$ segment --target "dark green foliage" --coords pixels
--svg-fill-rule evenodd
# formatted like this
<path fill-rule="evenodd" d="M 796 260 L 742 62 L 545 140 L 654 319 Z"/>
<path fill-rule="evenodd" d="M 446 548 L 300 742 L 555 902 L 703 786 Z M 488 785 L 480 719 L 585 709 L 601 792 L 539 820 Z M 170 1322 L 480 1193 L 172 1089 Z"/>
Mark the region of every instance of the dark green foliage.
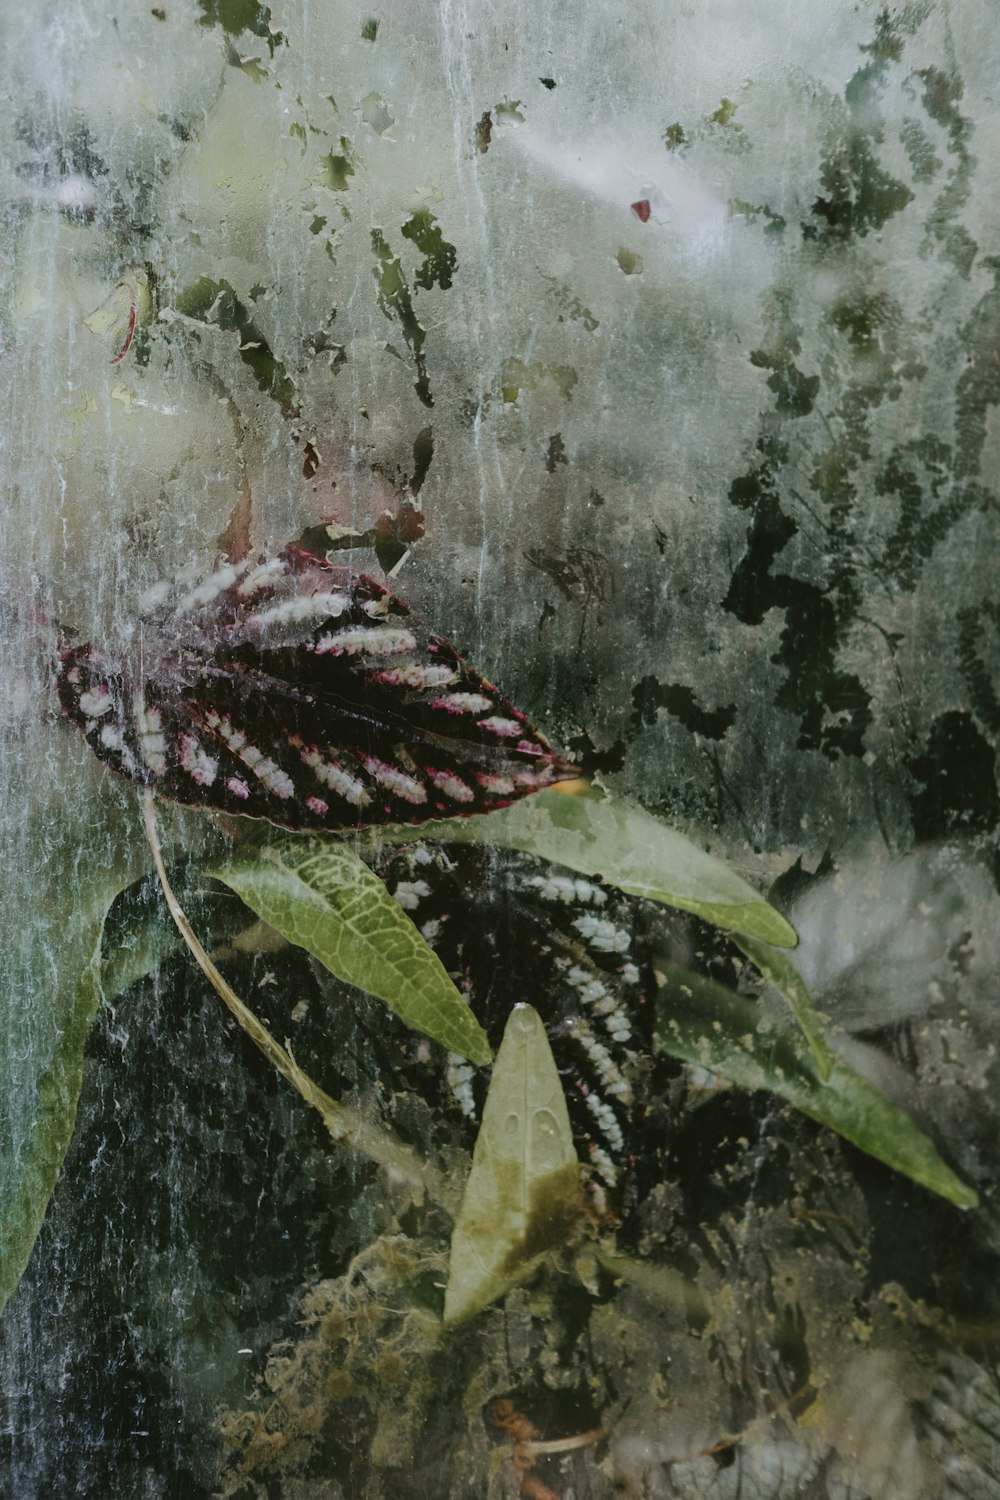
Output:
<path fill-rule="evenodd" d="M 759 625 L 775 607 L 786 614 L 780 647 L 772 659 L 786 674 L 773 702 L 799 718 L 798 748 L 818 748 L 830 757 L 863 755 L 874 711 L 869 683 L 839 665 L 845 646 L 861 622 L 881 633 L 891 656 L 904 638 L 872 618 L 871 586 L 908 593 L 925 583 L 926 568 L 963 518 L 994 505 L 993 491 L 979 476 L 990 413 L 1000 400 L 1000 375 L 995 355 L 1000 336 L 999 264 L 990 263 L 993 282 L 959 332 L 967 357 L 953 385 L 954 435 L 940 426 L 883 449 L 877 468 L 879 411 L 939 376 L 918 355 L 916 312 L 893 295 L 894 279 L 881 251 L 866 251 L 866 273 L 854 269 L 860 242 L 915 205 L 915 189 L 948 168 L 947 179 L 926 220 L 926 243 L 966 279 L 977 251 L 956 217 L 967 201 L 975 159 L 970 150 L 971 126 L 961 112 L 962 81 L 943 65 L 904 75 L 906 93 L 919 104 L 923 118 L 907 117 L 900 134 L 913 166 L 914 189 L 887 172 L 879 159 L 887 131 L 883 104 L 895 70 L 905 70 L 908 38 L 921 24 L 917 11 L 881 12 L 863 63 L 831 106 L 832 116 L 811 223 L 804 226 L 800 269 L 806 270 L 818 239 L 826 264 L 842 266 L 841 286 L 819 310 L 818 327 L 806 333 L 788 288 L 773 294 L 766 309 L 765 339 L 749 355 L 750 363 L 769 372 L 772 407 L 762 414 L 757 460 L 730 484 L 729 501 L 752 514 L 744 551 L 733 569 L 723 605 L 745 624 Z M 968 639 L 963 650 L 967 675 L 977 675 Z M 978 673 L 979 702 L 989 705 Z"/>
<path fill-rule="evenodd" d="M 554 433 L 549 438 L 546 452 L 545 465 L 547 472 L 554 474 L 558 466 L 568 464 L 568 460 L 563 439 L 561 433 Z"/>
<path fill-rule="evenodd" d="M 259 389 L 278 403 L 283 416 L 290 417 L 297 413 L 296 386 L 282 363 L 275 356 L 267 340 L 230 284 L 224 280 L 216 281 L 209 277 L 203 277 L 179 293 L 174 304 L 178 312 L 192 319 L 214 325 L 227 332 L 238 334 L 240 359 L 250 371 Z"/>
<path fill-rule="evenodd" d="M 988 413 L 1000 403 L 1000 364 L 996 353 L 1000 334 L 1000 257 L 984 258 L 982 265 L 992 275 L 993 285 L 983 294 L 960 333 L 965 354 L 964 367 L 955 387 L 955 430 L 956 450 L 954 462 L 956 477 L 967 480 L 978 473 L 985 442 Z"/>
<path fill-rule="evenodd" d="M 954 160 L 927 224 L 928 239 L 937 241 L 945 257 L 950 260 L 964 278 L 969 276 L 978 247 L 965 226 L 957 222 L 957 216 L 967 203 L 972 189 L 972 175 L 977 162 L 969 145 L 972 134 L 971 122 L 957 108 L 965 90 L 960 77 L 931 66 L 917 74 L 925 84 L 921 101 L 930 118 L 947 132 L 949 152 Z M 926 158 L 922 156 L 917 174 L 922 177 L 927 173 Z"/>
<path fill-rule="evenodd" d="M 439 223 L 430 210 L 421 210 L 416 212 L 402 225 L 401 234 L 415 245 L 426 258 L 414 274 L 414 280 L 417 286 L 428 289 L 435 285 L 444 290 L 450 289 L 457 264 L 457 252 L 454 245 L 445 240 Z"/>
<path fill-rule="evenodd" d="M 908 757 L 908 767 L 915 784 L 910 797 L 910 808 L 916 835 L 920 840 L 934 840 L 962 834 L 984 834 L 994 838 L 1000 819 L 1000 797 L 996 776 L 996 753 L 968 713 L 956 711 L 942 715 L 932 725 L 924 751 Z"/>
<path fill-rule="evenodd" d="M 413 469 L 408 482 L 410 493 L 415 496 L 421 488 L 430 468 L 434 451 L 433 426 L 426 426 L 418 433 L 413 443 Z"/>
<path fill-rule="evenodd" d="M 959 662 L 976 716 L 992 737 L 1000 736 L 1000 700 L 997 695 L 1000 673 L 997 666 L 997 648 L 1000 641 L 1000 602 L 987 598 L 979 604 L 959 611 L 957 618 L 959 629 Z"/>
<path fill-rule="evenodd" d="M 235 37 L 248 32 L 267 41 L 271 55 L 283 39 L 282 34 L 272 28 L 271 11 L 269 7 L 258 0 L 198 0 L 198 6 L 201 12 L 200 24 L 207 27 L 218 26 L 228 35 Z"/>
<path fill-rule="evenodd" d="M 644 678 L 632 688 L 633 709 L 632 724 L 637 728 L 655 724 L 659 709 L 664 709 L 679 721 L 685 729 L 711 740 L 722 740 L 736 717 L 738 708 L 733 703 L 712 711 L 702 708 L 691 688 L 682 684 L 663 684 L 653 675 Z"/>
<path fill-rule="evenodd" d="M 322 185 L 334 192 L 344 192 L 348 190 L 351 178 L 354 177 L 357 165 L 357 157 L 349 138 L 342 136 L 340 140 L 340 152 L 330 152 L 320 160 Z"/>
<path fill-rule="evenodd" d="M 835 603 L 818 587 L 788 573 L 772 573 L 773 562 L 799 529 L 795 521 L 783 511 L 776 484 L 780 469 L 787 459 L 787 450 L 777 442 L 761 439 L 762 462 L 734 482 L 729 493 L 733 503 L 753 511 L 744 555 L 734 571 L 723 606 L 746 624 L 759 624 L 772 607 L 785 610 L 780 650 L 771 658 L 788 673 L 774 704 L 799 716 L 798 749 L 821 749 L 830 758 L 864 754 L 864 733 L 871 722 L 870 695 L 856 676 L 838 671 L 836 659 L 840 623 Z"/>
<path fill-rule="evenodd" d="M 790 356 L 785 353 L 775 354 L 765 350 L 755 350 L 750 353 L 750 364 L 773 371 L 766 383 L 775 394 L 775 409 L 781 415 L 793 417 L 806 416 L 811 412 L 821 383 L 818 375 L 808 376 L 796 367 Z"/>
<path fill-rule="evenodd" d="M 426 331 L 417 318 L 408 284 L 400 260 L 390 249 L 381 230 L 375 229 L 371 231 L 371 243 L 378 262 L 373 271 L 378 288 L 378 304 L 384 315 L 391 320 L 398 322 L 413 358 L 417 374 L 414 387 L 421 402 L 429 408 L 434 405 L 424 352 Z"/>
<path fill-rule="evenodd" d="M 814 201 L 812 213 L 821 223 L 803 225 L 804 236 L 842 242 L 879 230 L 914 199 L 912 191 L 878 164 L 875 149 L 883 137 L 883 122 L 878 103 L 891 64 L 901 61 L 906 23 L 883 10 L 877 18 L 875 39 L 859 49 L 869 55 L 869 61 L 857 70 L 844 89 L 845 111 L 840 121 L 829 133 L 826 153 L 819 175 L 824 193 Z"/>

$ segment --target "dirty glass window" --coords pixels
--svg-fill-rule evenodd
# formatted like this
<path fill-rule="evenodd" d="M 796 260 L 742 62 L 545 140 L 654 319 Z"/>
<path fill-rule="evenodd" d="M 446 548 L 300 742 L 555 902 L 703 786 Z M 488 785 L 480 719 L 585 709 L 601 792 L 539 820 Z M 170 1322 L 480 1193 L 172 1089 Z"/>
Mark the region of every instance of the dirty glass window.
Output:
<path fill-rule="evenodd" d="M 998 602 L 997 32 L 989 0 L 878 3 L 394 4 L 173 0 L 156 5 L 4 5 L 0 571 L 0 859 L 4 920 L 0 976 L 0 1493 L 17 1500 L 60 1494 L 342 1500 L 493 1496 L 983 1497 L 1000 1492 L 997 1318 Z"/>

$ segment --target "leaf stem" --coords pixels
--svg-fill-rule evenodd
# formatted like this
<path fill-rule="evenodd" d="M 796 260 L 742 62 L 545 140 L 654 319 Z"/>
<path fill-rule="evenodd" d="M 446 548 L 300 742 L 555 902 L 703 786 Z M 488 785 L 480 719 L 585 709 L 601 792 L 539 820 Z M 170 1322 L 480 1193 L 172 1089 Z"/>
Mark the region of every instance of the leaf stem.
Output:
<path fill-rule="evenodd" d="M 594 1257 L 602 1267 L 616 1277 L 636 1285 L 645 1296 L 684 1312 L 693 1323 L 704 1327 L 713 1315 L 712 1303 L 693 1282 L 669 1267 L 645 1263 L 611 1250 L 598 1243 L 591 1247 Z"/>
<path fill-rule="evenodd" d="M 291 1054 L 272 1035 L 264 1023 L 241 1001 L 199 941 L 168 880 L 157 829 L 153 793 L 147 789 L 143 797 L 143 814 L 147 839 L 168 909 L 190 953 L 237 1022 L 272 1065 L 321 1116 L 333 1140 L 346 1143 L 381 1166 L 419 1188 L 436 1201 L 448 1201 L 442 1174 L 387 1130 L 364 1119 L 359 1112 L 333 1099 L 300 1068 Z"/>
<path fill-rule="evenodd" d="M 603 1440 L 608 1435 L 603 1428 L 599 1427 L 569 1437 L 552 1440 L 527 1441 L 518 1445 L 522 1454 L 532 1460 L 539 1456 L 562 1454 L 595 1444 Z"/>

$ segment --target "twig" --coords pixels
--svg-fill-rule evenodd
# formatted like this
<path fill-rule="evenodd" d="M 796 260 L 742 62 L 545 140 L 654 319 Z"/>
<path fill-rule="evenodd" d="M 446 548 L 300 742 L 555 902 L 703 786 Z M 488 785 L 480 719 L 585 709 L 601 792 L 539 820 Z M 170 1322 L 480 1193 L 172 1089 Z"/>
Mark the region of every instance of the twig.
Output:
<path fill-rule="evenodd" d="M 701 1458 L 714 1456 L 738 1446 L 757 1428 L 768 1422 L 773 1422 L 807 1397 L 815 1397 L 815 1392 L 810 1382 L 806 1382 L 779 1404 L 753 1419 L 737 1433 L 725 1436 L 712 1444 L 690 1452 L 670 1456 L 658 1461 L 663 1468 L 688 1464 Z"/>
<path fill-rule="evenodd" d="M 598 1427 L 566 1438 L 546 1441 L 526 1441 L 519 1444 L 524 1455 L 533 1459 L 536 1457 L 564 1453 L 595 1444 L 603 1439 L 606 1435 L 603 1428 Z"/>
<path fill-rule="evenodd" d="M 537 1475 L 532 1473 L 536 1457 L 566 1453 L 595 1444 L 608 1435 L 599 1427 L 563 1439 L 541 1440 L 538 1429 L 508 1398 L 500 1398 L 493 1402 L 491 1413 L 494 1424 L 508 1433 L 514 1440 L 512 1462 L 522 1494 L 530 1500 L 561 1500 Z"/>
<path fill-rule="evenodd" d="M 388 1131 L 365 1120 L 359 1112 L 333 1099 L 300 1068 L 289 1051 L 274 1038 L 264 1023 L 246 1007 L 218 969 L 196 935 L 168 880 L 157 829 L 153 793 L 147 789 L 143 799 L 143 813 L 147 838 L 168 909 L 191 954 L 237 1022 L 272 1065 L 321 1116 L 333 1140 L 350 1144 L 354 1149 L 423 1190 L 436 1201 L 447 1201 L 441 1174 Z"/>

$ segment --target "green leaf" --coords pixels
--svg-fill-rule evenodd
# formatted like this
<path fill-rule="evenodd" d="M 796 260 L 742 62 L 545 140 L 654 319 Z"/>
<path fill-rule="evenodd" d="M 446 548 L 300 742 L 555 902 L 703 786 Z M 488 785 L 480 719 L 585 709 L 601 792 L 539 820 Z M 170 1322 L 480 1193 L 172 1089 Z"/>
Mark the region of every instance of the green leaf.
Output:
<path fill-rule="evenodd" d="M 519 1004 L 511 1013 L 497 1057 L 460 1209 L 454 1227 L 444 1310 L 444 1323 L 452 1325 L 465 1321 L 532 1274 L 546 1255 L 565 1244 L 581 1212 L 580 1175 L 562 1086 L 541 1019 L 532 1007 Z"/>
<path fill-rule="evenodd" d="M 259 389 L 277 402 L 285 418 L 296 416 L 298 410 L 295 383 L 282 362 L 276 357 L 263 333 L 229 282 L 204 276 L 177 293 L 173 311 L 191 320 L 217 326 L 221 331 L 237 334 L 239 356 L 254 378 Z"/>
<path fill-rule="evenodd" d="M 132 793 L 89 798 L 84 787 L 77 799 L 53 814 L 41 798 L 35 814 L 15 827 L 5 827 L 0 862 L 4 873 L 3 906 L 8 922 L 0 963 L 0 1116 L 0 1311 L 24 1274 L 74 1131 L 87 1039 L 102 996 L 100 957 L 105 917 L 117 894 L 147 864 L 148 852 L 140 834 Z"/>
<path fill-rule="evenodd" d="M 122 891 L 112 905 L 105 920 L 101 984 L 105 998 L 111 1000 L 158 969 L 165 961 L 188 951 L 167 906 L 158 877 L 153 872 Z M 235 936 L 252 918 L 233 892 L 208 891 L 199 866 L 188 861 L 168 871 L 175 894 L 205 946 L 210 950 Z"/>
<path fill-rule="evenodd" d="M 477 1064 L 488 1065 L 493 1057 L 485 1034 L 439 960 L 405 912 L 353 850 L 343 843 L 310 839 L 284 839 L 261 847 L 254 857 L 235 860 L 213 868 L 208 873 L 234 890 L 243 902 L 291 942 L 306 949 L 335 976 L 383 1000 L 404 1022 Z"/>
<path fill-rule="evenodd" d="M 832 1061 L 820 1017 L 814 1008 L 807 986 L 787 953 L 768 944 L 746 937 L 736 938 L 738 945 L 767 981 L 779 990 L 787 1002 L 811 1049 L 819 1078 L 824 1082 L 830 1077 Z"/>
<path fill-rule="evenodd" d="M 74 1130 L 83 1070 L 84 1048 L 101 998 L 100 955 L 103 920 L 91 925 L 91 952 L 78 982 L 55 1050 L 36 1082 L 34 1126 L 21 1152 L 0 1209 L 0 1307 L 1 1311 L 23 1275 L 54 1189 Z"/>
<path fill-rule="evenodd" d="M 722 928 L 780 947 L 794 947 L 798 938 L 789 923 L 730 868 L 639 807 L 626 803 L 552 791 L 540 792 L 505 809 L 485 815 L 422 824 L 418 831 L 391 829 L 382 835 L 395 843 L 417 838 L 435 838 L 449 842 L 484 842 L 519 849 L 593 877 L 599 877 L 628 893 L 688 911 Z"/>
<path fill-rule="evenodd" d="M 962 1208 L 977 1206 L 978 1194 L 951 1171 L 931 1142 L 909 1118 L 868 1081 L 834 1055 L 827 1083 L 820 1082 L 812 1052 L 803 1036 L 771 1014 L 720 985 L 674 965 L 665 965 L 667 974 L 658 999 L 658 1044 L 672 1056 L 717 1073 L 747 1089 L 771 1091 L 868 1153 Z"/>

